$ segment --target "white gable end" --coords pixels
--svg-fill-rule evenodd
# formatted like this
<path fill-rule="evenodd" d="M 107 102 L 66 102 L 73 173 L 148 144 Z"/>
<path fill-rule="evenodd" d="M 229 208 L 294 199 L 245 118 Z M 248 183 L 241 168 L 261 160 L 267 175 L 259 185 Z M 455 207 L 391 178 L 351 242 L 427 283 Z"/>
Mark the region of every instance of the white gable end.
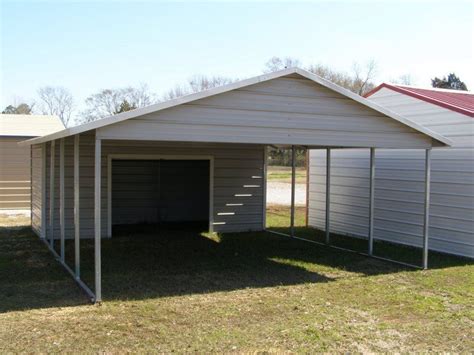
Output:
<path fill-rule="evenodd" d="M 293 74 L 207 97 L 98 128 L 97 136 L 106 139 L 120 139 L 209 142 L 224 143 L 257 143 L 264 144 L 348 147 L 425 148 L 432 146 L 432 139 L 422 133 L 349 98 L 297 74 Z"/>

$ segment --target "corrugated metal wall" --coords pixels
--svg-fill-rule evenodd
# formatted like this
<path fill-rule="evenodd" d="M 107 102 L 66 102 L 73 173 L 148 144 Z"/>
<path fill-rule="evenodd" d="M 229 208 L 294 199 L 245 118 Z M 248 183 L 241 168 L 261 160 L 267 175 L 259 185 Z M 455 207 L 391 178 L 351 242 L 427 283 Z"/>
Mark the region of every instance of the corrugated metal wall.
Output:
<path fill-rule="evenodd" d="M 262 230 L 263 202 L 263 170 L 264 150 L 262 145 L 220 144 L 164 142 L 128 141 L 103 141 L 102 152 L 102 233 L 105 237 L 107 233 L 107 188 L 108 179 L 107 158 L 109 154 L 164 155 L 212 155 L 214 159 L 214 213 L 215 231 L 239 231 Z M 93 237 L 94 215 L 94 134 L 89 133 L 80 135 L 80 170 L 81 236 L 85 238 Z M 70 239 L 73 235 L 73 136 L 65 139 L 65 179 L 66 187 L 65 206 L 66 236 Z M 59 237 L 59 140 L 56 144 L 55 175 L 55 237 Z M 38 177 L 34 173 L 33 194 L 34 206 L 41 206 L 41 195 L 36 189 L 40 184 L 36 181 Z M 46 213 L 49 220 L 49 173 L 46 179 Z M 41 223 L 40 214 L 33 214 L 33 225 L 40 227 Z M 50 145 L 48 142 L 47 163 L 47 172 L 49 172 L 50 161 L 49 154 Z M 35 155 L 34 162 L 35 166 L 39 166 L 40 157 Z"/>
<path fill-rule="evenodd" d="M 29 210 L 31 205 L 30 172 L 30 159 L 31 155 L 30 151 L 30 147 L 20 146 L 16 143 L 27 138 L 21 137 L 0 137 L 0 210 Z"/>
<path fill-rule="evenodd" d="M 433 149 L 432 160 L 430 227 L 430 249 L 466 256 L 474 258 L 474 120 L 470 117 L 449 110 L 384 88 L 369 98 L 390 109 L 451 139 L 454 143 L 452 148 Z M 375 238 L 417 246 L 421 246 L 422 238 L 424 183 L 424 150 L 376 150 L 375 209 Z M 331 231 L 367 237 L 368 226 L 369 150 L 333 150 L 332 158 L 331 191 Z M 314 150 L 310 152 L 309 224 L 318 228 L 324 229 L 325 209 L 325 152 Z"/>

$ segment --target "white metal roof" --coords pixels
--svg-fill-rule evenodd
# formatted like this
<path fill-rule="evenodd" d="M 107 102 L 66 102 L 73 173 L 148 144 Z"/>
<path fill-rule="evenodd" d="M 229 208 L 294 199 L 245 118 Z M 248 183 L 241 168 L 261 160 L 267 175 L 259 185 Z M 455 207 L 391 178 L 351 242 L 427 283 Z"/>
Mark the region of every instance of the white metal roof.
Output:
<path fill-rule="evenodd" d="M 59 131 L 63 131 L 65 127 L 62 122 L 57 116 L 39 115 L 2 114 L 0 116 L 0 136 L 34 137 L 38 137 L 50 134 Z"/>
<path fill-rule="evenodd" d="M 432 138 L 437 141 L 442 145 L 451 145 L 450 140 L 430 130 L 364 98 L 327 80 L 300 68 L 290 68 L 261 75 L 222 86 L 184 96 L 164 102 L 107 117 L 99 120 L 74 127 L 68 128 L 61 131 L 25 141 L 19 144 L 28 145 L 41 143 L 77 134 L 102 127 L 110 125 L 140 116 L 148 114 L 219 94 L 273 79 L 293 74 L 298 74 L 327 88 L 343 95 L 376 111 Z"/>

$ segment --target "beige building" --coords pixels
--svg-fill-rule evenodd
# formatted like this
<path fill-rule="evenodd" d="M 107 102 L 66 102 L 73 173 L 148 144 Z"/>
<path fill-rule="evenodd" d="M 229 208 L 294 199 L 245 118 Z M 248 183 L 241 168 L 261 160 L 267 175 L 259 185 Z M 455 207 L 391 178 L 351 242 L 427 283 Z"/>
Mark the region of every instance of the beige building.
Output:
<path fill-rule="evenodd" d="M 13 210 L 30 210 L 31 206 L 31 151 L 29 147 L 18 145 L 18 142 L 27 139 L 45 135 L 65 128 L 60 119 L 54 116 L 32 115 L 12 115 L 2 114 L 0 117 L 0 211 Z"/>

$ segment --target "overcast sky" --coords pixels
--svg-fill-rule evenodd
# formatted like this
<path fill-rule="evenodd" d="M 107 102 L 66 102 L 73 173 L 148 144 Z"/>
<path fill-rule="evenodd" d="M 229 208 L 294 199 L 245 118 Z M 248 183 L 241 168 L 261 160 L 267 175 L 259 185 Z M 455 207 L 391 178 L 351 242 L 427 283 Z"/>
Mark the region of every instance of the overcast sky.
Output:
<path fill-rule="evenodd" d="M 80 109 L 86 96 L 100 89 L 147 83 L 152 90 L 160 94 L 176 84 L 182 83 L 195 74 L 221 75 L 242 78 L 261 74 L 265 62 L 272 56 L 291 56 L 301 59 L 304 65 L 320 62 L 337 70 L 350 71 L 353 61 L 364 63 L 374 58 L 378 66 L 376 82 L 389 81 L 405 74 L 411 74 L 413 85 L 430 86 L 430 78 L 454 72 L 472 89 L 474 85 L 474 10 L 472 1 L 437 1 L 305 2 L 299 3 L 243 2 L 179 3 L 123 1 L 79 2 L 3 1 L 1 3 L 1 109 L 12 102 L 35 100 L 37 88 L 45 85 L 64 86 L 72 92 Z"/>

